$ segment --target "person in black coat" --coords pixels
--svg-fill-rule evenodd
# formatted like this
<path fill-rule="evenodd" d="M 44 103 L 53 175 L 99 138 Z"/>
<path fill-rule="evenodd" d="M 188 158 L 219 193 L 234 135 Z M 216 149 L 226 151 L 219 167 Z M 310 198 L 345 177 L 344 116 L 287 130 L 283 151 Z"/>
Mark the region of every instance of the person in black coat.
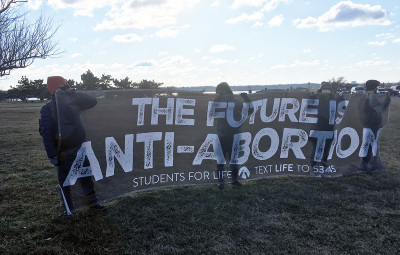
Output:
<path fill-rule="evenodd" d="M 76 92 L 68 86 L 67 81 L 61 76 L 48 77 L 47 84 L 49 91 L 52 96 L 52 100 L 44 105 L 41 109 L 41 113 L 40 128 L 44 144 L 50 163 L 56 166 L 58 182 L 60 186 L 60 191 L 66 210 L 62 216 L 68 216 L 75 210 L 73 200 L 71 194 L 72 186 L 62 186 L 76 157 L 76 155 L 81 146 L 86 140 L 86 132 L 80 116 L 81 112 L 85 110 L 93 107 L 97 104 L 97 100 L 93 96 L 83 93 Z M 81 187 L 87 204 L 92 206 L 97 209 L 104 209 L 104 206 L 98 203 L 94 188 L 94 185 L 91 176 L 79 178 L 77 182 Z"/>
<path fill-rule="evenodd" d="M 388 94 L 384 95 L 377 95 L 377 89 L 380 84 L 380 82 L 376 80 L 368 80 L 366 83 L 366 91 L 360 99 L 359 104 L 359 112 L 360 120 L 364 128 L 369 128 L 373 133 L 376 139 L 377 139 L 379 129 L 383 127 L 388 121 L 382 113 L 388 109 L 391 99 Z M 372 146 L 369 146 L 367 155 L 361 158 L 360 170 L 364 172 L 370 172 L 374 171 L 377 166 L 376 158 L 377 157 L 373 155 Z"/>
<path fill-rule="evenodd" d="M 232 148 L 235 135 L 240 133 L 240 127 L 233 127 L 228 123 L 226 118 L 215 118 L 216 126 L 216 131 L 218 135 L 223 153 L 228 163 L 230 161 L 232 154 Z M 240 107 L 243 103 L 235 98 L 232 91 L 229 86 L 227 82 L 223 82 L 218 84 L 216 88 L 216 93 L 217 95 L 214 101 L 217 102 L 234 102 L 235 106 L 233 114 L 234 119 L 237 120 L 242 119 L 242 111 Z M 236 186 L 241 186 L 241 184 L 238 180 L 238 164 L 229 164 L 230 169 L 232 178 L 232 184 Z M 224 189 L 224 183 L 223 172 L 226 164 L 217 164 L 218 188 L 220 189 Z M 250 102 L 250 100 L 246 93 L 241 95 L 245 102 Z"/>

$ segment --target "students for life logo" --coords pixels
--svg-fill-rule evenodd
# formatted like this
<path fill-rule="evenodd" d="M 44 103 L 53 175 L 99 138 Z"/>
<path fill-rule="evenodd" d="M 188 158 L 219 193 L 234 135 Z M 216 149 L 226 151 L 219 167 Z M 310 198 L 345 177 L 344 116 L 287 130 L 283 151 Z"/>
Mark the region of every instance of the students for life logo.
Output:
<path fill-rule="evenodd" d="M 244 167 L 241 167 L 238 174 L 242 179 L 246 179 L 250 177 L 250 171 L 246 168 L 248 167 L 242 166 Z"/>

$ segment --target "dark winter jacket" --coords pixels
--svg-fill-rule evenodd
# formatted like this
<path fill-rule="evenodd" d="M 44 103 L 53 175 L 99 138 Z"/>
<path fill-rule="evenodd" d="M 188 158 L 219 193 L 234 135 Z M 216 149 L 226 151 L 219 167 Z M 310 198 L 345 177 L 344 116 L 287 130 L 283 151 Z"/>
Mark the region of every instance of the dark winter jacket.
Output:
<path fill-rule="evenodd" d="M 215 102 L 220 102 L 233 103 L 236 105 L 233 109 L 233 120 L 238 121 L 243 120 L 242 110 L 243 108 L 243 101 L 251 104 L 251 101 L 247 94 L 241 94 L 241 99 L 244 101 L 238 100 L 238 97 L 235 97 L 232 92 L 228 93 L 222 93 L 218 94 L 214 101 Z M 217 134 L 221 137 L 233 137 L 233 135 L 240 132 L 240 126 L 236 127 L 230 126 L 227 121 L 228 116 L 225 116 L 225 118 L 219 118 L 215 119 L 215 123 Z M 254 109 L 250 107 L 247 111 L 247 117 L 252 113 Z"/>
<path fill-rule="evenodd" d="M 54 157 L 69 151 L 79 149 L 82 143 L 86 141 L 86 132 L 80 116 L 81 112 L 87 109 L 94 107 L 97 103 L 97 101 L 94 97 L 87 94 L 72 91 L 68 92 L 63 90 L 58 90 L 56 93 L 56 97 L 52 96 L 52 101 L 50 106 L 47 104 L 42 107 L 41 112 L 41 126 L 44 145 L 49 158 L 54 158 Z M 52 118 L 50 107 L 57 107 L 58 111 L 56 118 L 59 118 L 59 120 Z M 61 134 L 60 147 L 58 150 L 59 134 Z"/>
<path fill-rule="evenodd" d="M 379 95 L 374 93 L 374 91 L 366 91 L 361 97 L 359 103 L 359 114 L 361 122 L 365 127 L 369 128 L 375 132 L 386 124 L 387 120 L 383 114 L 383 113 L 388 107 L 390 103 L 391 99 L 389 95 Z"/>
<path fill-rule="evenodd" d="M 50 107 L 54 107 L 54 109 L 56 109 L 55 102 L 55 97 L 53 94 L 52 98 L 51 102 L 50 102 L 42 107 L 40 113 L 41 113 L 40 128 L 44 146 L 47 153 L 48 158 L 53 158 L 58 155 L 57 154 L 57 138 L 58 134 L 57 125 L 57 120 L 52 118 L 51 114 L 51 110 Z M 53 105 L 51 106 L 47 105 L 49 104 Z"/>

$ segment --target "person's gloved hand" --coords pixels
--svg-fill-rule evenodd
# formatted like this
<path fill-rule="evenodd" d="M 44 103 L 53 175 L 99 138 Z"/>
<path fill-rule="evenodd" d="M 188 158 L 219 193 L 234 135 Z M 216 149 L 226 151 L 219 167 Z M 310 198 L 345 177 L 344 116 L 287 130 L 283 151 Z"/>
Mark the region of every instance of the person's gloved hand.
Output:
<path fill-rule="evenodd" d="M 56 157 L 52 158 L 49 159 L 50 163 L 54 165 L 54 166 L 58 166 L 58 158 Z"/>

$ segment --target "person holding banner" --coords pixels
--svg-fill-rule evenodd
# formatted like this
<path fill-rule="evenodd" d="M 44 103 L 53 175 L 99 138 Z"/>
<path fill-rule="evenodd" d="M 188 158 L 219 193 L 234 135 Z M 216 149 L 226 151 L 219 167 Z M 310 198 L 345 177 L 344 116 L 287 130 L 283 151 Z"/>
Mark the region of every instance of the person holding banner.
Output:
<path fill-rule="evenodd" d="M 385 120 L 383 113 L 386 110 L 390 103 L 391 99 L 388 94 L 384 95 L 377 95 L 377 89 L 380 84 L 380 82 L 376 80 L 368 80 L 366 83 L 366 91 L 360 99 L 359 103 L 359 107 L 360 119 L 364 129 L 370 129 L 375 137 L 375 139 L 378 139 L 380 131 L 379 131 L 388 121 L 387 117 Z M 374 171 L 377 165 L 376 158 L 376 151 L 373 151 L 374 149 L 372 145 L 368 145 L 368 152 L 366 156 L 361 158 L 360 170 L 364 172 L 370 172 Z"/>
<path fill-rule="evenodd" d="M 57 177 L 60 188 L 60 194 L 66 210 L 61 216 L 64 218 L 70 216 L 75 209 L 72 197 L 72 187 L 68 186 L 64 187 L 63 184 L 71 168 L 81 144 L 86 141 L 86 135 L 84 126 L 80 118 L 81 111 L 94 107 L 97 103 L 96 98 L 87 94 L 77 92 L 69 87 L 66 80 L 60 76 L 52 76 L 47 78 L 47 86 L 49 91 L 53 98 L 41 108 L 41 116 L 39 129 L 43 139 L 44 146 L 51 164 L 55 165 L 57 172 Z M 105 209 L 104 205 L 99 204 L 95 193 L 93 181 L 90 176 L 78 179 L 77 183 L 81 186 L 86 203 L 94 208 L 101 210 Z M 63 129 L 68 130 L 70 135 L 66 136 L 60 132 Z"/>
<path fill-rule="evenodd" d="M 223 154 L 227 159 L 229 162 L 232 154 L 233 139 L 235 135 L 240 133 L 240 127 L 233 127 L 228 123 L 226 118 L 217 118 L 216 121 L 216 126 L 217 132 L 220 142 Z M 214 102 L 231 102 L 235 103 L 234 111 L 233 113 L 234 119 L 239 119 L 243 118 L 241 108 L 236 106 L 239 106 L 243 104 L 239 100 L 235 99 L 232 91 L 230 87 L 227 82 L 223 82 L 217 85 L 216 90 L 217 97 L 215 98 Z M 220 190 L 224 189 L 224 175 L 229 175 L 224 173 L 225 164 L 217 164 L 218 187 Z M 237 164 L 230 164 L 230 168 L 232 179 L 232 185 L 239 186 L 243 185 L 238 181 L 238 168 Z M 241 95 L 245 102 L 250 102 L 250 100 L 246 93 Z"/>
<path fill-rule="evenodd" d="M 310 174 L 315 177 L 331 177 L 330 166 L 328 163 L 329 153 L 330 152 L 333 140 L 334 128 L 335 123 L 330 121 L 332 108 L 331 102 L 340 102 L 344 100 L 343 94 L 338 93 L 330 84 L 326 82 L 322 82 L 320 87 L 316 93 L 311 93 L 310 100 L 319 100 L 316 107 L 317 113 L 317 119 L 315 125 L 313 125 L 312 130 L 310 134 L 309 140 L 311 140 L 313 147 L 310 157 L 311 161 L 311 166 L 312 170 Z M 315 131 L 322 132 L 325 134 L 327 139 L 322 143 L 318 143 L 318 135 L 316 135 Z M 324 90 L 329 90 L 329 93 L 321 92 Z"/>

